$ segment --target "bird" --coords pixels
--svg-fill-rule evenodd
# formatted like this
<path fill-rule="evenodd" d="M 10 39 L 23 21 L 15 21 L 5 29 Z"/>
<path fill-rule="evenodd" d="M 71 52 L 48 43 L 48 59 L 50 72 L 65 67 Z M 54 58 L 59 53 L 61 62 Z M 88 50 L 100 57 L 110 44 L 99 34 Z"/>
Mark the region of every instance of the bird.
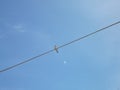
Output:
<path fill-rule="evenodd" d="M 58 48 L 55 44 L 54 49 L 57 53 L 59 53 Z"/>

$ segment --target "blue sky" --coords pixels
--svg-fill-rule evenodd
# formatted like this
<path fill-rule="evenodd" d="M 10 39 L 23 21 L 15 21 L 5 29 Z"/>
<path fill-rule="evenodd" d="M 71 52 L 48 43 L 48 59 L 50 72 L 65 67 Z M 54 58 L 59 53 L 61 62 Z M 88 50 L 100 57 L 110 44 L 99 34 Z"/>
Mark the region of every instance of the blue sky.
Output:
<path fill-rule="evenodd" d="M 94 31 L 112 23 L 120 20 L 120 0 L 99 0 L 101 1 L 95 0 L 0 0 L 0 69 L 10 66 L 48 50 L 54 48 L 54 45 L 58 45 L 58 46 Z M 110 28 L 91 37 L 85 39 L 81 41 L 60 49 L 58 54 L 54 52 L 18 67 L 3 73 L 0 73 L 0 90 L 117 90 L 117 88 L 120 88 L 120 47 L 119 49 L 120 43 L 120 33 L 119 28 L 120 30 L 120 24 Z"/>

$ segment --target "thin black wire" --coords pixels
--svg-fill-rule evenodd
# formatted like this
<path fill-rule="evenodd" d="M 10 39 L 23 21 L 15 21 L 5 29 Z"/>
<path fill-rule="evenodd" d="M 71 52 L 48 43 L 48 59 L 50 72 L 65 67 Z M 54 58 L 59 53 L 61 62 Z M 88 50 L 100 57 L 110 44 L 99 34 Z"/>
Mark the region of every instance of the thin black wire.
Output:
<path fill-rule="evenodd" d="M 82 37 L 81 37 L 69 42 L 58 47 L 56 48 L 58 49 L 62 48 L 76 42 L 83 39 L 88 37 L 99 32 L 111 27 L 120 23 L 120 21 L 117 22 L 105 27 L 95 31 L 95 32 L 90 33 Z M 48 51 L 47 51 L 41 54 L 34 57 L 28 59 L 16 64 L 1 70 L 0 71 L 0 72 L 4 72 L 14 68 L 21 65 L 33 60 L 40 57 L 50 53 L 57 50 L 53 49 Z"/>
<path fill-rule="evenodd" d="M 4 72 L 11 69 L 21 65 L 28 62 L 33 60 L 44 55 L 45 55 L 54 51 L 54 49 L 52 50 L 50 50 L 41 54 L 34 57 L 28 59 L 19 63 L 6 68 L 0 71 L 0 72 Z"/>
<path fill-rule="evenodd" d="M 115 25 L 120 23 L 120 21 L 117 22 L 105 27 L 95 31 L 84 36 L 79 38 L 67 43 L 60 46 L 57 48 L 61 48 L 73 43 L 74 43 L 80 40 L 90 36 L 104 30 Z"/>

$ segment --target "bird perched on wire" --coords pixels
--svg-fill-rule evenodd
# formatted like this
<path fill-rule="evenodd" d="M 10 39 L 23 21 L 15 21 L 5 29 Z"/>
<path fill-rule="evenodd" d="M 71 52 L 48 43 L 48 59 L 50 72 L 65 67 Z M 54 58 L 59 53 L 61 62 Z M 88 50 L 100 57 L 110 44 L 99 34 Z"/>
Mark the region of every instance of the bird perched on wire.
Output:
<path fill-rule="evenodd" d="M 58 48 L 55 44 L 54 49 L 57 53 L 59 53 Z"/>

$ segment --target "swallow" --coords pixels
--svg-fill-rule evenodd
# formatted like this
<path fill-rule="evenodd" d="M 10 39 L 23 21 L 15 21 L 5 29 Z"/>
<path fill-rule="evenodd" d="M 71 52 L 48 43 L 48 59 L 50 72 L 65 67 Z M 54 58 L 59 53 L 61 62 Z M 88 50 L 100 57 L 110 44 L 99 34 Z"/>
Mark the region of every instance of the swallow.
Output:
<path fill-rule="evenodd" d="M 59 53 L 58 48 L 55 44 L 54 49 L 57 53 Z"/>

